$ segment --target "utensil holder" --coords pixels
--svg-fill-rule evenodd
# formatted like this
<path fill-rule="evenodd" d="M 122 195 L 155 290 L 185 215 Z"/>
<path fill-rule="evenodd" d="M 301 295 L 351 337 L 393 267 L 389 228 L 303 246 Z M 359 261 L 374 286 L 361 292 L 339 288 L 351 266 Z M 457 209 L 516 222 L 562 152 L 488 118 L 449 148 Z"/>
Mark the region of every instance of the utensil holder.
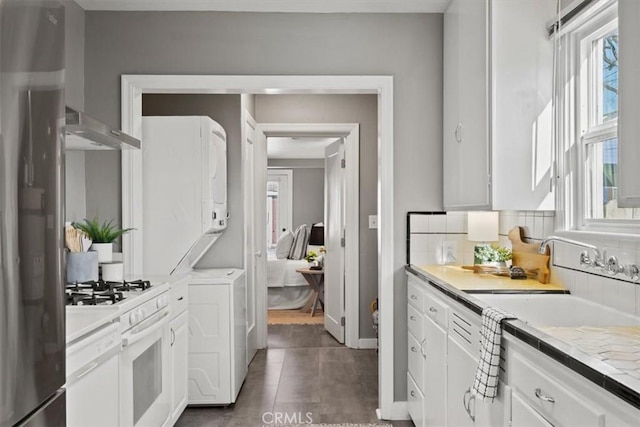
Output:
<path fill-rule="evenodd" d="M 66 279 L 67 283 L 93 281 L 97 281 L 99 276 L 98 271 L 98 253 L 91 251 L 89 252 L 70 252 L 67 254 L 66 271 Z"/>

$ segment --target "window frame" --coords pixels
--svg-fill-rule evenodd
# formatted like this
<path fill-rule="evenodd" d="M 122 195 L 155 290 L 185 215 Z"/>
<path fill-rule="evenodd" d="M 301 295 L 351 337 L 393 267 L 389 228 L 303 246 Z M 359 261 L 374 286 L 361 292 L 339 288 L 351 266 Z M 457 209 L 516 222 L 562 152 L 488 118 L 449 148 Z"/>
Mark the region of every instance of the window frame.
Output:
<path fill-rule="evenodd" d="M 598 219 L 588 218 L 589 209 L 587 204 L 590 200 L 587 162 L 587 151 L 590 144 L 603 142 L 612 138 L 617 138 L 617 118 L 597 124 L 597 110 L 593 94 L 597 97 L 596 80 L 592 78 L 598 72 L 593 61 L 585 61 L 586 54 L 593 55 L 593 41 L 606 35 L 618 27 L 617 2 L 609 2 L 603 7 L 599 7 L 593 15 L 565 34 L 559 44 L 566 52 L 560 54 L 561 68 L 570 75 L 573 71 L 572 84 L 558 89 L 559 104 L 560 140 L 564 142 L 558 145 L 558 176 L 559 180 L 558 205 L 559 225 L 561 229 L 589 232 L 640 234 L 640 219 Z"/>

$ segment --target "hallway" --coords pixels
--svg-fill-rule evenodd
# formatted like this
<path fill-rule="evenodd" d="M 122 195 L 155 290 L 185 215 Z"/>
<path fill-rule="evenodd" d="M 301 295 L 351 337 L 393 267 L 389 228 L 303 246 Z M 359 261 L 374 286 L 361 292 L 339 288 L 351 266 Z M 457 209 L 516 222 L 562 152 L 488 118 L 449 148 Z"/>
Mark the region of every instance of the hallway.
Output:
<path fill-rule="evenodd" d="M 176 425 L 194 427 L 257 427 L 265 425 L 340 423 L 378 423 L 376 416 L 378 386 L 377 355 L 375 350 L 357 350 L 346 348 L 335 341 L 324 329 L 323 325 L 269 325 L 268 349 L 259 350 L 249 367 L 249 371 L 236 403 L 228 407 L 187 408 Z M 393 423 L 398 426 L 412 426 L 411 422 Z M 278 421 L 278 417 L 283 420 L 286 414 L 289 418 L 289 422 Z M 291 423 L 291 417 L 297 418 Z"/>

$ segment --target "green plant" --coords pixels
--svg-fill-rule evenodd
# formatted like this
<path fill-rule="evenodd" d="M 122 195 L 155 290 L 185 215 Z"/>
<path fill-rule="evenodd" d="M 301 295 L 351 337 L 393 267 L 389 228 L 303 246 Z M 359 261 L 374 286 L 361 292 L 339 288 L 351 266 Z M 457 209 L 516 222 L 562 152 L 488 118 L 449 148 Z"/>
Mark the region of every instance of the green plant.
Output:
<path fill-rule="evenodd" d="M 308 262 L 313 262 L 318 256 L 318 254 L 314 251 L 308 251 L 305 257 L 305 260 Z"/>
<path fill-rule="evenodd" d="M 101 224 L 96 216 L 93 220 L 84 219 L 84 223 L 73 222 L 71 226 L 82 231 L 91 239 L 93 243 L 111 243 L 113 242 L 127 232 L 134 229 L 133 228 L 121 229 L 117 228 L 112 224 L 114 220 L 105 221 Z"/>
<path fill-rule="evenodd" d="M 474 263 L 479 264 L 493 262 L 505 262 L 512 259 L 512 253 L 511 249 L 505 248 L 494 244 L 493 246 L 485 245 L 477 245 L 474 250 Z"/>

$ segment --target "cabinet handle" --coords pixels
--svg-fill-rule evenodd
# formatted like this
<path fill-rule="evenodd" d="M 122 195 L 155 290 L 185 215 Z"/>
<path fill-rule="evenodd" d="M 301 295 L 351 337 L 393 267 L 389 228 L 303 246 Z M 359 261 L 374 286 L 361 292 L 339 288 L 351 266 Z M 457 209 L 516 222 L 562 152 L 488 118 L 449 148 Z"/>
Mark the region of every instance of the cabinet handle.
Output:
<path fill-rule="evenodd" d="M 456 126 L 455 133 L 455 138 L 458 143 L 462 143 L 463 139 L 461 135 L 461 130 L 462 132 L 463 127 L 462 123 L 460 123 Z"/>
<path fill-rule="evenodd" d="M 415 316 L 411 315 L 410 318 L 410 320 L 415 321 L 416 320 Z"/>
<path fill-rule="evenodd" d="M 181 301 L 185 298 L 182 296 L 180 297 L 176 300 Z"/>
<path fill-rule="evenodd" d="M 417 300 L 417 296 L 412 294 L 410 297 L 410 299 L 415 300 Z"/>
<path fill-rule="evenodd" d="M 416 395 L 415 392 L 412 390 L 410 393 L 411 397 L 414 397 L 415 399 Z"/>
<path fill-rule="evenodd" d="M 170 346 L 172 347 L 174 345 L 175 341 L 175 332 L 173 328 L 171 328 L 171 342 Z"/>
<path fill-rule="evenodd" d="M 467 414 L 471 420 L 475 422 L 475 417 L 472 413 L 471 408 L 471 400 L 475 400 L 475 396 L 471 396 L 471 388 L 470 388 L 465 391 L 465 392 L 463 396 L 463 405 Z M 467 398 L 468 396 L 468 400 L 467 402 Z M 475 409 L 475 404 L 474 407 Z"/>
<path fill-rule="evenodd" d="M 429 311 L 435 314 L 436 312 L 437 314 L 438 310 L 432 306 L 432 307 L 429 308 Z"/>
<path fill-rule="evenodd" d="M 426 338 L 424 338 L 421 343 L 420 345 L 420 349 L 422 354 L 424 358 L 426 358 L 426 354 L 424 350 L 424 345 L 426 342 Z"/>
<path fill-rule="evenodd" d="M 535 396 L 539 399 L 547 402 L 554 403 L 555 403 L 555 399 L 552 397 L 545 395 L 540 388 L 536 388 L 535 391 Z"/>
<path fill-rule="evenodd" d="M 411 346 L 411 351 L 413 352 L 417 352 L 417 350 L 415 346 Z"/>

